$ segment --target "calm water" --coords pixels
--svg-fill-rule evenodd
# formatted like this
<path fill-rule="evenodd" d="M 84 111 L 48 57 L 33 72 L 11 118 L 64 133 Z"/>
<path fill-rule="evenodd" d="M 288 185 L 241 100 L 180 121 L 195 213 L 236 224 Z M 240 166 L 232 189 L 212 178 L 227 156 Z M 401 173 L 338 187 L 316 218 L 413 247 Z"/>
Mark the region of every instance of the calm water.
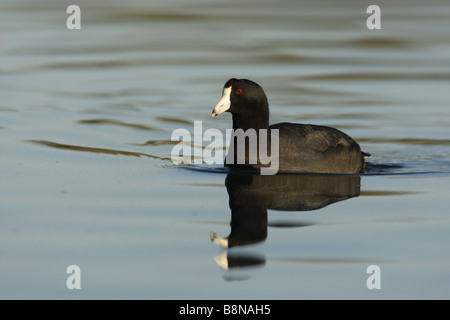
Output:
<path fill-rule="evenodd" d="M 450 32 L 450 6 L 447 1 L 417 1 L 405 7 L 401 1 L 259 1 L 182 1 L 75 1 L 81 8 L 81 30 L 66 29 L 68 1 L 2 0 L 0 10 L 0 298 L 89 299 L 409 299 L 450 299 Z M 222 86 L 231 77 L 252 79 L 263 86 L 271 104 L 271 123 L 287 121 L 331 125 L 343 130 L 359 141 L 364 151 L 372 153 L 366 173 L 351 177 L 327 177 L 293 176 L 259 177 L 230 175 L 218 165 L 175 166 L 170 159 L 172 131 L 181 127 L 193 132 L 193 121 L 202 121 L 204 130 L 214 127 L 224 131 L 232 126 L 229 113 L 212 119 L 209 114 L 220 97 Z M 377 3 L 382 9 L 381 31 L 366 29 L 366 7 Z M 81 290 L 69 290 L 66 285 L 68 265 L 78 265 L 81 270 Z M 381 289 L 368 290 L 366 283 L 370 264 L 380 266 Z M 210 241 L 210 232 L 237 245 L 227 250 Z"/>

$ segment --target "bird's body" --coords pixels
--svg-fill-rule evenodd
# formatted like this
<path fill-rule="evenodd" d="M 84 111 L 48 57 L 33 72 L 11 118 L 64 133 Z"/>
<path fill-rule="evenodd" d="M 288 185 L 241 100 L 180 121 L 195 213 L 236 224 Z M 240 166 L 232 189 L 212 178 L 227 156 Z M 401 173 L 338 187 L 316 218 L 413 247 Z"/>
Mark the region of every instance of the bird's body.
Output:
<path fill-rule="evenodd" d="M 267 130 L 267 141 L 270 151 L 271 133 L 277 131 L 278 137 L 277 154 L 271 154 L 271 157 L 277 157 L 278 165 L 278 172 L 305 173 L 360 173 L 364 166 L 365 158 L 368 154 L 362 152 L 358 143 L 342 131 L 331 127 L 308 124 L 301 124 L 285 122 L 269 125 L 269 107 L 265 94 L 259 85 L 249 80 L 243 79 L 231 79 L 224 85 L 223 96 L 214 109 L 212 115 L 213 117 L 225 111 L 231 112 L 233 117 L 233 127 L 234 131 L 241 129 L 245 131 L 253 128 L 258 134 L 258 151 L 259 151 L 260 139 L 266 139 L 260 134 L 260 130 Z M 265 167 L 259 160 L 259 153 L 258 154 L 258 163 L 252 164 L 249 160 L 248 154 L 251 149 L 247 142 L 245 148 L 246 153 L 244 166 L 258 168 Z M 226 164 L 231 167 L 238 166 L 236 162 Z M 243 151 L 234 149 L 235 154 Z M 272 147 L 272 151 L 276 149 Z"/>
<path fill-rule="evenodd" d="M 308 124 L 302 124 L 288 123 L 284 122 L 270 126 L 270 129 L 279 129 L 279 146 L 280 151 L 279 162 L 279 172 L 303 172 L 326 173 L 356 173 L 362 170 L 364 163 L 364 155 L 361 151 L 360 146 L 350 137 L 346 134 L 334 128 Z"/>

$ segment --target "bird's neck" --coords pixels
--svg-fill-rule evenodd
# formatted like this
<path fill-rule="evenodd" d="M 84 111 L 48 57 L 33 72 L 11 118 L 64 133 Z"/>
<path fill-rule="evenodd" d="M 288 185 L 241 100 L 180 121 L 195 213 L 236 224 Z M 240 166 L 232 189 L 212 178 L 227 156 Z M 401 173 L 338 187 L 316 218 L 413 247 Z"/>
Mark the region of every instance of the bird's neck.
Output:
<path fill-rule="evenodd" d="M 246 131 L 249 129 L 253 129 L 257 130 L 264 129 L 269 129 L 269 125 L 268 116 L 262 115 L 255 116 L 251 117 L 238 115 L 237 114 L 233 114 L 233 128 L 234 130 L 239 129 L 244 129 L 242 130 Z"/>

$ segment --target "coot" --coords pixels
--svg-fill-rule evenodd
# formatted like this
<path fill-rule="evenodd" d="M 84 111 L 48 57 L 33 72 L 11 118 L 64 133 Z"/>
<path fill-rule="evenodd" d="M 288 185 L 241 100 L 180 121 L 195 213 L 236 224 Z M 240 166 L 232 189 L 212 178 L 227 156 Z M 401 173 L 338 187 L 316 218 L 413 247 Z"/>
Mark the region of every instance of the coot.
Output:
<path fill-rule="evenodd" d="M 260 140 L 262 129 L 266 129 L 267 135 L 262 138 L 266 140 L 270 146 L 271 129 L 278 129 L 278 172 L 307 173 L 358 173 L 362 171 L 366 158 L 370 154 L 362 152 L 358 143 L 345 133 L 337 129 L 325 126 L 308 124 L 300 124 L 285 122 L 269 125 L 269 105 L 263 89 L 255 82 L 245 79 L 232 79 L 227 81 L 223 89 L 222 97 L 213 110 L 212 118 L 226 111 L 232 113 L 233 127 L 233 132 L 241 128 L 245 133 L 249 129 L 255 129 Z M 249 147 L 247 138 L 245 162 L 240 164 L 227 158 L 226 165 L 230 167 L 243 166 L 259 169 L 265 166 L 259 159 L 256 163 L 249 160 L 249 155 L 254 149 Z M 233 150 L 236 161 L 236 154 L 243 151 L 238 149 L 235 142 Z"/>

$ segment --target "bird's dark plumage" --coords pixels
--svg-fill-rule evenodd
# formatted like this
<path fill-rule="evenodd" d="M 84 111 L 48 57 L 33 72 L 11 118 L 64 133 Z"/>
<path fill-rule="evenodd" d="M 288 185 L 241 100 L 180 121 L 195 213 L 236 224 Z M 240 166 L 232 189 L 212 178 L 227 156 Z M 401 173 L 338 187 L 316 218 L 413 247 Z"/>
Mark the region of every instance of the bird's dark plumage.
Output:
<path fill-rule="evenodd" d="M 254 82 L 246 79 L 229 79 L 224 87 L 222 97 L 214 109 L 212 115 L 214 117 L 225 111 L 232 113 L 233 130 L 241 129 L 245 131 L 249 129 L 255 129 L 257 133 L 261 129 L 268 129 L 268 142 L 270 146 L 270 133 L 272 129 L 278 129 L 279 144 L 278 149 L 278 172 L 345 173 L 360 173 L 364 166 L 364 158 L 370 154 L 362 152 L 358 143 L 354 141 L 351 137 L 339 130 L 331 127 L 307 124 L 298 124 L 285 122 L 269 125 L 269 105 L 265 94 L 262 88 Z M 248 145 L 246 145 L 246 161 L 244 165 L 256 168 L 265 167 L 260 162 L 253 164 L 248 161 Z M 228 166 L 237 166 L 235 162 Z M 260 138 L 258 134 L 258 143 Z"/>

